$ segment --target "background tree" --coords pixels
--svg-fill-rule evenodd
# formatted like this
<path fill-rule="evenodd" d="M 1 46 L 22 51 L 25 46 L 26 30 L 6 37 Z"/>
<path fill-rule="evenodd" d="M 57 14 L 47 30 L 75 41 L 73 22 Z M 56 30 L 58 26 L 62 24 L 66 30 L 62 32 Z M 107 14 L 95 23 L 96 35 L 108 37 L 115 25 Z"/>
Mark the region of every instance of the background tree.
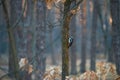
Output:
<path fill-rule="evenodd" d="M 0 18 L 0 31 L 1 29 L 0 34 L 0 39 L 1 37 L 0 46 L 0 54 L 4 54 L 8 52 L 7 48 L 8 50 L 8 46 L 7 35 L 6 31 L 3 31 L 6 29 L 4 15 L 2 6 L 0 6 L 0 13 L 1 11 Z M 1 58 L 3 57 L 1 56 L 0 56 Z"/>
<path fill-rule="evenodd" d="M 115 61 L 117 74 L 120 75 L 120 62 L 119 64 L 120 56 L 120 47 L 119 49 L 120 45 L 120 21 L 119 23 L 120 19 L 120 1 L 118 0 L 110 0 L 110 7 L 112 19 L 112 47 L 113 45 L 112 49 L 114 50 L 112 50 L 115 55 Z"/>
<path fill-rule="evenodd" d="M 92 21 L 91 34 L 91 44 L 90 57 L 90 70 L 91 70 L 95 71 L 96 69 L 96 65 L 95 67 L 96 61 L 96 35 L 97 21 L 97 1 L 95 0 L 93 0 L 93 16 Z"/>
<path fill-rule="evenodd" d="M 84 0 L 83 4 L 81 6 L 80 12 L 81 11 L 80 13 L 81 15 L 80 14 L 81 18 L 80 16 L 81 22 L 81 27 L 82 31 L 81 29 L 82 38 L 81 36 L 82 41 L 81 44 L 82 42 L 81 47 L 81 61 L 80 68 L 80 72 L 83 73 L 86 71 L 86 48 L 87 38 L 86 31 L 87 33 L 86 24 L 86 0 Z"/>
<path fill-rule="evenodd" d="M 53 30 L 57 25 L 55 25 L 59 22 L 55 22 L 56 18 L 54 17 L 56 17 L 55 8 L 53 5 L 51 9 L 47 9 L 47 14 L 46 12 L 47 16 L 47 20 L 46 18 L 48 29 L 49 33 L 48 31 L 49 35 L 48 33 L 49 37 L 48 40 L 49 38 L 49 43 L 51 46 L 50 48 L 49 46 L 49 51 L 51 55 L 52 64 L 55 65 L 57 64 L 55 54 L 56 56 L 54 49 L 54 43 L 53 45 L 54 40 L 53 42 L 54 37 Z"/>
<path fill-rule="evenodd" d="M 45 46 L 46 48 L 45 43 L 45 35 L 46 27 L 45 23 L 46 17 L 46 6 L 44 1 L 40 0 L 38 0 L 36 6 L 37 10 L 36 15 L 37 13 L 36 17 L 37 21 L 35 22 L 37 22 L 36 31 L 36 71 L 37 75 L 36 73 L 36 79 L 38 79 L 42 80 L 43 79 L 43 75 L 45 70 L 45 59 L 46 61 L 45 52 Z"/>
<path fill-rule="evenodd" d="M 23 39 L 25 47 L 24 48 L 25 51 L 24 51 L 26 55 L 25 57 L 26 57 L 30 60 L 32 57 L 32 40 L 33 34 L 32 30 L 34 30 L 31 28 L 35 26 L 31 26 L 34 21 L 33 22 L 32 13 L 33 15 L 36 14 L 31 11 L 35 9 L 33 8 L 34 6 L 33 5 L 34 1 L 30 0 L 26 0 L 26 4 L 24 7 L 25 0 L 23 0 L 22 3 L 22 9 L 26 8 L 25 9 L 25 10 L 23 14 L 22 20 L 22 24 L 23 28 L 22 27 L 23 31 L 22 29 L 23 35 Z"/>
<path fill-rule="evenodd" d="M 70 57 L 71 65 L 71 69 L 70 73 L 73 75 L 77 74 L 77 66 L 76 61 L 77 63 L 77 53 L 76 49 L 77 51 L 76 41 L 77 37 L 76 39 L 76 15 L 74 15 L 71 20 L 70 27 L 70 35 L 72 36 L 69 36 L 73 38 L 73 43 L 70 49 Z M 74 2 L 74 4 L 75 4 L 75 3 Z"/>
<path fill-rule="evenodd" d="M 18 73 L 18 58 L 17 58 L 17 49 L 16 49 L 15 37 L 14 37 L 13 30 L 10 24 L 10 21 L 9 21 L 9 15 L 8 14 L 7 6 L 5 1 L 2 1 L 3 11 L 4 11 L 4 16 L 7 24 L 8 36 L 9 37 L 9 59 L 12 60 L 11 62 L 9 61 L 9 74 L 10 74 L 10 77 L 16 78 L 17 80 L 19 80 L 19 73 Z M 12 62 L 13 61 L 13 62 Z"/>

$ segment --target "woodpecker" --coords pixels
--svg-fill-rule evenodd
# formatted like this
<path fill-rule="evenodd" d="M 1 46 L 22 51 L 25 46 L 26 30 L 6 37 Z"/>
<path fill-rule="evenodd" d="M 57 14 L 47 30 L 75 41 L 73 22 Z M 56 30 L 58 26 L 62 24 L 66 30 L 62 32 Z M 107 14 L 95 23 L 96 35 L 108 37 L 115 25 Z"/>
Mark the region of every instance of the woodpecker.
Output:
<path fill-rule="evenodd" d="M 73 42 L 73 38 L 71 36 L 68 40 L 69 43 L 68 48 L 71 47 L 71 46 Z"/>

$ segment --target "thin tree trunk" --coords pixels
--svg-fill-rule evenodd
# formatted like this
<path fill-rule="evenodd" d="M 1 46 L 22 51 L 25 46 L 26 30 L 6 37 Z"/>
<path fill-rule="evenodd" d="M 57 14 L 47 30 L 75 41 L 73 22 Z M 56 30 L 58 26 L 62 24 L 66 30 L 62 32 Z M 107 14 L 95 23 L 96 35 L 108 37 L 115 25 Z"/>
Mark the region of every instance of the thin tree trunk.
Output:
<path fill-rule="evenodd" d="M 46 12 L 46 9 L 45 2 L 41 0 L 38 0 L 37 3 L 37 17 L 36 15 L 37 19 L 36 17 L 37 21 L 36 34 L 36 63 L 37 61 L 36 67 L 36 71 L 37 75 L 36 73 L 36 79 L 39 80 L 37 79 L 43 80 L 43 75 L 45 71 L 45 59 L 46 61 L 45 52 L 45 46 L 46 48 L 45 43 L 45 33 L 46 27 L 45 29 L 46 25 L 45 27 Z"/>
<path fill-rule="evenodd" d="M 113 48 L 112 46 L 113 50 L 112 48 L 112 53 L 116 54 L 115 55 L 115 61 L 117 74 L 120 75 L 120 61 L 119 63 L 120 59 L 120 1 L 118 0 L 110 0 L 110 7 L 112 18 L 112 44 Z"/>
<path fill-rule="evenodd" d="M 81 53 L 81 61 L 80 68 L 80 72 L 83 73 L 86 71 L 86 40 L 87 42 L 86 37 L 87 36 L 86 33 L 87 29 L 86 28 L 86 0 L 85 0 L 83 4 L 81 6 L 81 12 L 82 12 L 81 16 L 82 22 L 81 21 L 82 33 L 81 31 L 82 36 L 82 40 Z"/>
<path fill-rule="evenodd" d="M 71 21 L 70 30 L 72 36 L 74 41 L 70 49 L 70 54 L 71 52 L 70 56 L 71 60 L 71 74 L 75 75 L 76 73 L 77 75 L 77 69 L 76 71 L 77 66 L 76 65 L 76 59 L 77 61 L 76 57 L 77 59 L 76 52 L 77 52 L 76 49 L 76 16 L 73 16 Z"/>
<path fill-rule="evenodd" d="M 110 19 L 110 1 L 106 1 L 106 5 L 107 9 L 106 7 L 107 11 L 106 9 L 105 19 L 105 23 L 107 28 L 106 27 L 107 31 L 106 29 L 107 33 L 106 32 L 107 36 L 107 50 L 108 54 L 107 52 L 107 58 L 108 62 L 114 63 L 115 62 L 114 58 L 115 60 L 114 55 L 114 53 L 112 51 L 112 41 L 111 30 L 111 26 L 112 26 L 109 19 Z"/>
<path fill-rule="evenodd" d="M 32 10 L 31 20 L 31 24 L 33 32 L 32 41 L 32 53 L 34 57 L 36 54 L 36 33 L 37 35 L 36 29 L 36 25 L 37 27 L 36 22 L 36 7 L 37 1 L 35 1 L 37 0 L 33 1 Z M 36 67 L 36 63 L 37 63 L 35 59 L 36 58 L 33 58 L 34 62 L 33 64 L 35 68 Z"/>
<path fill-rule="evenodd" d="M 96 6 L 97 1 L 95 0 L 93 0 L 93 6 L 94 4 L 93 11 L 93 17 L 92 21 L 91 34 L 91 45 L 90 58 L 90 70 L 91 70 L 95 71 L 96 69 L 96 65 L 95 67 L 96 61 L 96 35 L 97 21 L 97 4 Z"/>
<path fill-rule="evenodd" d="M 9 19 L 8 12 L 5 1 L 2 1 L 3 8 L 5 20 L 6 20 L 7 27 L 9 40 L 9 61 L 10 59 L 9 64 L 10 65 L 9 68 L 10 77 L 14 77 L 17 79 L 15 80 L 19 80 L 19 74 L 18 69 L 19 71 L 18 67 L 18 63 L 17 54 L 16 47 L 15 40 L 13 32 L 13 29 L 11 28 Z"/>
<path fill-rule="evenodd" d="M 24 21 L 25 24 L 24 24 L 27 28 L 26 29 L 24 28 L 26 33 L 25 40 L 27 41 L 26 44 L 26 51 L 28 59 L 28 60 L 32 59 L 32 43 L 33 33 L 34 35 L 33 30 L 33 23 L 32 25 L 33 21 L 34 23 L 32 15 L 34 15 L 34 13 L 32 11 L 34 10 L 33 5 L 35 3 L 32 4 L 33 1 L 31 0 L 27 0 L 27 4 L 26 7 L 27 5 L 26 10 L 26 16 L 24 17 L 25 21 L 24 19 L 25 23 Z M 35 28 L 35 25 L 34 26 Z"/>

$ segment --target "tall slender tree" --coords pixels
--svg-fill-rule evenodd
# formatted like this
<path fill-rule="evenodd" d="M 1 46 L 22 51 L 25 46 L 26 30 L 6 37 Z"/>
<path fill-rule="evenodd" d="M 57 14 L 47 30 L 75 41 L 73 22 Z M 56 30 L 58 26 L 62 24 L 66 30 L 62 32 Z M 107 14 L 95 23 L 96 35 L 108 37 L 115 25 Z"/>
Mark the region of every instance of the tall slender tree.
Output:
<path fill-rule="evenodd" d="M 46 61 L 45 52 L 45 46 L 46 48 L 45 43 L 45 29 L 46 31 L 45 21 L 46 17 L 45 19 L 46 15 L 46 6 L 44 1 L 40 0 L 38 0 L 36 6 L 36 10 L 37 8 L 36 13 L 37 14 L 36 17 L 37 21 L 36 32 L 36 70 L 37 74 L 36 75 L 36 79 L 38 79 L 42 80 L 43 79 L 43 75 L 45 70 L 45 59 Z"/>
<path fill-rule="evenodd" d="M 51 6 L 53 7 L 51 9 L 47 9 L 47 14 L 46 12 L 47 16 L 47 19 L 49 31 L 49 44 L 52 46 L 49 48 L 51 55 L 52 64 L 55 65 L 57 64 L 55 58 L 56 58 L 55 55 L 54 47 L 53 40 L 54 36 L 53 38 L 53 28 L 54 28 L 56 23 L 55 22 L 56 17 L 55 19 L 56 16 L 55 11 L 55 7 Z"/>
<path fill-rule="evenodd" d="M 6 2 L 2 0 L 2 4 L 4 13 L 5 20 L 7 25 L 7 31 L 8 29 L 7 33 L 8 31 L 9 43 L 9 73 L 10 75 L 9 76 L 13 78 L 17 78 L 15 79 L 19 80 L 18 66 L 17 52 L 16 46 L 15 39 L 13 32 L 13 30 L 10 24 L 10 22 L 8 12 Z M 11 60 L 12 60 L 12 61 L 11 62 Z"/>
<path fill-rule="evenodd" d="M 77 53 L 76 42 L 76 16 L 75 14 L 72 18 L 70 25 L 70 34 L 73 38 L 73 42 L 74 41 L 70 49 L 70 53 L 71 67 L 71 74 L 73 74 L 73 75 L 77 74 L 77 69 L 76 71 L 77 67 L 77 63 L 76 65 L 77 58 L 77 54 L 76 51 Z"/>
<path fill-rule="evenodd" d="M 116 54 L 115 55 L 115 61 L 117 74 L 120 75 L 120 61 L 119 63 L 120 59 L 120 1 L 118 0 L 110 0 L 110 7 L 112 19 L 112 47 L 113 45 L 112 49 L 112 53 Z"/>
<path fill-rule="evenodd" d="M 86 63 L 86 39 L 87 41 L 86 36 L 87 36 L 86 31 L 87 31 L 86 26 L 86 0 L 84 0 L 83 4 L 81 6 L 81 21 L 82 19 L 81 23 L 82 31 L 81 29 L 82 39 L 81 52 L 81 61 L 80 68 L 80 72 L 83 73 L 86 71 L 86 65 L 85 67 Z"/>
<path fill-rule="evenodd" d="M 111 27 L 112 26 L 111 23 L 110 19 L 111 21 L 110 8 L 110 2 L 111 1 L 107 0 L 102 2 L 106 3 L 105 4 L 105 8 L 104 21 L 105 26 L 106 24 L 105 28 L 105 30 L 103 26 L 104 32 L 105 36 L 106 34 L 106 39 L 103 40 L 105 40 L 104 43 L 106 43 L 106 50 L 107 58 L 108 62 L 114 63 L 115 61 L 114 62 L 115 57 L 114 59 L 114 53 L 112 51 L 112 44 L 111 43 L 112 41 L 111 30 L 112 32 Z M 100 10 L 99 12 L 101 12 Z"/>
<path fill-rule="evenodd" d="M 32 49 L 31 51 L 32 45 L 32 40 L 34 32 L 31 31 L 33 31 L 33 27 L 36 27 L 34 26 L 36 25 L 32 26 L 34 25 L 31 23 L 35 22 L 32 20 L 34 20 L 32 16 L 33 15 L 36 13 L 31 12 L 35 9 L 33 8 L 34 6 L 33 7 L 34 1 L 30 0 L 27 0 L 26 3 L 25 7 L 24 4 L 23 5 L 23 10 L 25 8 L 25 10 L 23 14 L 23 26 L 26 28 L 23 28 L 24 36 L 25 46 L 26 44 L 25 48 L 25 52 L 27 56 L 25 57 L 28 57 L 29 61 L 32 57 Z M 22 1 L 25 3 L 25 0 Z M 32 2 L 33 2 L 33 3 L 32 4 Z"/>
<path fill-rule="evenodd" d="M 66 0 L 64 4 L 64 11 L 63 18 L 64 20 L 62 30 L 62 80 L 65 80 L 65 77 L 69 75 L 69 54 L 68 45 L 69 31 L 69 25 L 71 18 L 71 17 L 68 11 L 70 10 L 70 4 L 71 4 L 70 0 Z"/>
<path fill-rule="evenodd" d="M 71 4 L 75 1 L 67 0 L 65 0 L 64 4 L 63 17 L 62 33 L 62 80 L 65 80 L 65 77 L 69 75 L 69 52 L 68 48 L 69 42 L 68 44 L 69 32 L 69 27 L 71 19 L 71 18 L 74 14 L 74 12 L 76 12 L 76 8 L 77 9 L 79 5 L 83 0 L 78 1 L 75 5 Z"/>
<path fill-rule="evenodd" d="M 24 47 L 23 49 L 24 45 L 24 42 L 21 40 L 23 40 L 23 36 L 21 24 L 22 19 L 21 21 L 23 12 L 22 9 L 22 0 L 16 0 L 14 1 L 10 0 L 10 22 L 12 26 L 14 26 L 13 32 L 14 30 L 13 34 L 14 32 L 16 43 L 18 53 L 20 53 L 24 51 Z M 24 54 L 20 54 L 18 55 L 22 55 Z M 23 5 L 25 5 L 24 3 Z"/>
<path fill-rule="evenodd" d="M 97 22 L 97 0 L 93 0 L 93 16 L 92 21 L 91 34 L 91 44 L 90 57 L 90 70 L 91 70 L 95 71 L 96 69 L 96 65 L 95 67 L 96 61 L 96 36 Z"/>

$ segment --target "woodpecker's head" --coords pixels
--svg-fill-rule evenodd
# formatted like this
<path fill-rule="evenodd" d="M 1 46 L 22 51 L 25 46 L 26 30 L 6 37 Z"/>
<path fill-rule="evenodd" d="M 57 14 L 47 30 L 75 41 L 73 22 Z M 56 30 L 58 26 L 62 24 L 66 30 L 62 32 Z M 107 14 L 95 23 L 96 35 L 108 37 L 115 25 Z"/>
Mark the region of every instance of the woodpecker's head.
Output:
<path fill-rule="evenodd" d="M 71 36 L 68 40 L 69 43 L 68 48 L 72 45 L 73 41 L 73 38 Z"/>

